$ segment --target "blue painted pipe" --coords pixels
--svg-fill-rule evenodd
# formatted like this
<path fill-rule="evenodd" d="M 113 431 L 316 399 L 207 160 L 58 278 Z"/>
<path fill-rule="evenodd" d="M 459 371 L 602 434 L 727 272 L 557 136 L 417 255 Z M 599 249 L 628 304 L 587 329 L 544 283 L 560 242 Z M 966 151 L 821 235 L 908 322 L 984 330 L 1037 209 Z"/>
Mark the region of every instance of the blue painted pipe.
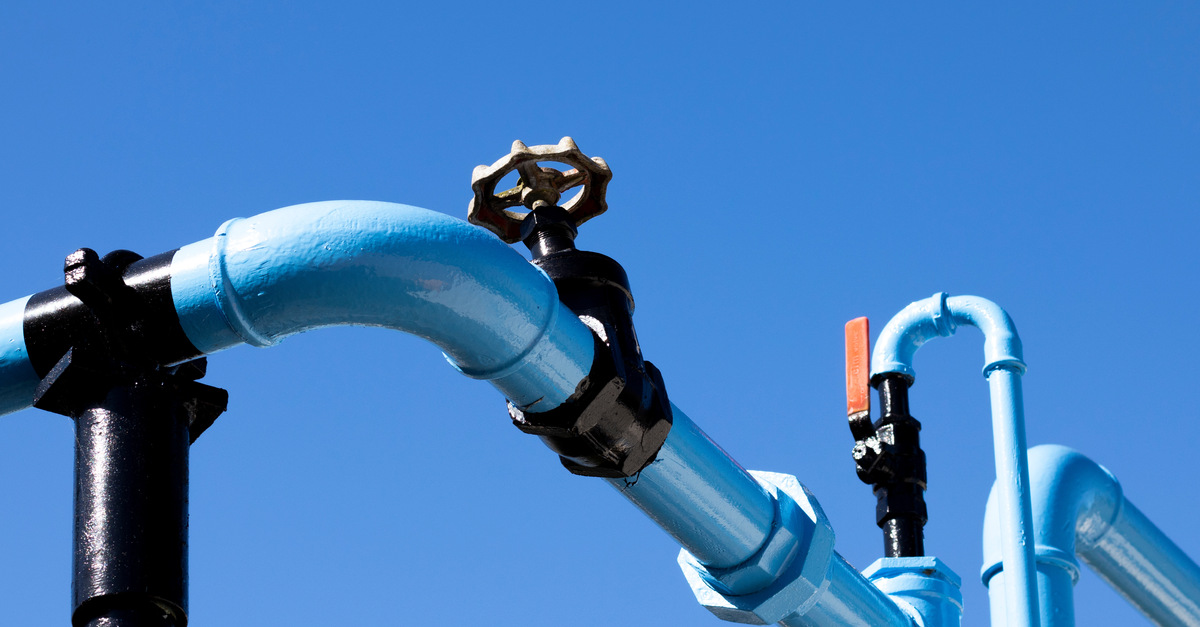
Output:
<path fill-rule="evenodd" d="M 444 215 L 412 207 L 385 203 L 340 201 L 299 205 L 225 223 L 213 237 L 178 249 L 170 263 L 170 288 L 179 323 L 189 341 L 202 353 L 211 354 L 244 343 L 260 347 L 273 345 L 288 335 L 326 326 L 353 324 L 394 328 L 426 338 L 444 350 L 450 363 L 469 377 L 484 379 L 517 404 L 545 412 L 566 401 L 589 370 L 594 356 L 592 333 L 558 300 L 556 288 L 546 275 L 488 232 Z M 656 460 L 632 478 L 608 480 L 616 489 L 678 541 L 702 566 L 716 569 L 736 567 L 759 553 L 777 526 L 777 499 L 700 430 L 679 407 L 673 407 L 673 427 Z M 903 612 L 839 557 L 826 555 L 828 584 L 817 603 L 802 624 L 909 624 Z M 25 349 L 22 320 L 27 298 L 0 305 L 0 414 L 28 407 L 38 380 Z"/>
<path fill-rule="evenodd" d="M 0 305 L 0 415 L 11 413 L 30 406 L 39 379 L 29 359 L 23 332 L 24 315 L 26 304 L 30 296 L 22 298 Z"/>
<path fill-rule="evenodd" d="M 717 445 L 680 409 L 672 403 L 673 419 L 672 430 L 655 460 L 635 477 L 627 479 L 608 479 L 610 484 L 674 538 L 704 565 L 719 568 L 730 567 L 744 562 L 763 545 L 774 524 L 775 502 L 752 476 Z"/>
<path fill-rule="evenodd" d="M 560 302 L 551 280 L 491 234 L 443 214 L 390 203 L 341 201 L 304 204 L 224 223 L 214 237 L 180 248 L 171 263 L 171 291 L 183 330 L 195 346 L 207 355 L 243 343 L 267 347 L 292 334 L 325 326 L 353 324 L 394 328 L 428 339 L 440 347 L 453 365 L 470 377 L 488 380 L 515 403 L 542 411 L 553 408 L 569 397 L 590 368 L 593 352 L 591 332 Z"/>
<path fill-rule="evenodd" d="M 1074 627 L 1073 587 L 1079 576 L 1078 556 L 1158 626 L 1200 626 L 1200 567 L 1163 534 L 1124 495 L 1118 480 L 1106 469 L 1080 453 L 1063 446 L 1043 445 L 1029 450 L 1035 540 L 1042 627 Z M 985 517 L 983 579 L 990 592 L 993 625 L 1006 625 L 1005 590 L 1010 583 L 1001 557 L 1000 500 L 995 487 L 990 496 Z"/>
<path fill-rule="evenodd" d="M 1002 507 L 1001 530 L 1003 559 L 1009 583 L 1006 587 L 1008 622 L 999 624 L 1027 627 L 1038 627 L 1038 601 L 1035 569 L 1034 546 L 1028 541 L 1033 530 L 1032 508 L 1028 491 L 1029 476 L 1022 396 L 1020 381 L 1025 369 L 1021 343 L 1014 324 L 1006 312 L 990 300 L 972 296 L 947 297 L 944 292 L 910 304 L 889 321 L 878 338 L 872 357 L 872 379 L 885 373 L 899 373 L 915 381 L 912 363 L 915 352 L 929 339 L 952 336 L 959 325 L 976 326 L 985 335 L 985 362 L 983 373 L 989 383 L 991 400 L 997 484 Z"/>
<path fill-rule="evenodd" d="M 960 627 L 963 607 L 961 591 L 961 578 L 936 557 L 920 556 L 916 557 L 883 558 L 878 560 L 862 573 L 867 579 L 915 617 L 919 618 L 921 627 Z"/>
<path fill-rule="evenodd" d="M 913 627 L 920 625 L 927 627 L 944 627 L 927 622 L 915 623 L 914 618 L 901 609 L 896 602 L 857 571 L 839 554 L 835 554 L 828 573 L 829 585 L 811 609 L 802 614 L 795 614 L 784 618 L 779 624 L 785 627 Z"/>
<path fill-rule="evenodd" d="M 289 335 L 325 326 L 350 324 L 387 327 L 412 333 L 438 344 L 454 366 L 468 376 L 487 380 L 509 399 L 545 412 L 568 398 L 591 367 L 594 346 L 591 332 L 559 300 L 550 278 L 489 232 L 445 215 L 413 207 L 380 202 L 338 201 L 299 205 L 224 223 L 214 237 L 180 248 L 171 261 L 171 294 L 186 337 L 206 355 L 244 343 L 268 347 Z M 775 504 L 759 484 L 675 407 L 674 426 L 656 461 L 631 480 L 611 480 L 616 488 L 707 565 L 722 566 L 738 564 L 760 548 L 771 528 Z M 27 297 L 0 305 L 0 415 L 29 407 L 38 380 L 27 354 L 22 323 Z"/>

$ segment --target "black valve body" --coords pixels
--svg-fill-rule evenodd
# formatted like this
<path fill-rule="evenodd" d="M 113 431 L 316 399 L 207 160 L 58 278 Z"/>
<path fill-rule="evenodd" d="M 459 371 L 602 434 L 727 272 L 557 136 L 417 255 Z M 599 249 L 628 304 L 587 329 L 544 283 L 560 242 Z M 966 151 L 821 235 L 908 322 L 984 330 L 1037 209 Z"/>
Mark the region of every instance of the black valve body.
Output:
<path fill-rule="evenodd" d="M 653 461 L 671 428 L 671 410 L 662 376 L 652 363 L 643 360 L 632 319 L 634 303 L 627 276 L 618 262 L 602 254 L 574 249 L 575 230 L 568 213 L 557 206 L 537 207 L 524 221 L 524 240 L 534 256 L 532 262 L 546 272 L 555 283 L 561 300 L 594 332 L 596 348 L 591 370 L 568 401 L 548 412 L 526 411 L 509 403 L 509 410 L 515 425 L 524 432 L 539 435 L 548 446 L 559 454 L 565 467 L 577 475 L 629 478 Z"/>
<path fill-rule="evenodd" d="M 880 418 L 875 422 L 871 433 L 856 442 L 853 453 L 859 478 L 872 486 L 877 500 L 876 513 L 877 524 L 884 531 L 885 557 L 908 557 L 924 555 L 923 528 L 928 518 L 924 495 L 927 485 L 925 454 L 920 447 L 921 423 L 909 413 L 908 400 L 909 380 L 900 374 L 890 373 L 882 375 L 873 383 L 878 390 L 882 408 Z"/>

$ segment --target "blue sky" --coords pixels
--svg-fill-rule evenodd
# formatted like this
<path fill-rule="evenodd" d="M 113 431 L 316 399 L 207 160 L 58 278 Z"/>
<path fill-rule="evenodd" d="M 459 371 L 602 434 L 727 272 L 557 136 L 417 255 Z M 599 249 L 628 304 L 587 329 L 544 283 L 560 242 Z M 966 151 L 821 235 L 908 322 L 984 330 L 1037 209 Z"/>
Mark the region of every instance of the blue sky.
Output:
<path fill-rule="evenodd" d="M 1191 556 L 1200 556 L 1189 433 L 1200 412 L 1190 394 L 1195 378 L 1200 171 L 1200 10 L 1184 2 L 981 5 L 660 4 L 140 3 L 80 5 L 15 1 L 0 6 L 0 207 L 7 222 L 0 299 L 10 300 L 60 283 L 62 257 L 80 246 L 158 253 L 210 236 L 224 220 L 303 202 L 349 198 L 403 202 L 465 217 L 472 167 L 501 157 L 515 138 L 539 145 L 569 135 L 612 167 L 608 213 L 584 226 L 578 244 L 617 258 L 631 275 L 643 352 L 662 369 L 672 399 L 746 467 L 795 474 L 815 492 L 838 532 L 838 550 L 860 569 L 882 554 L 870 490 L 854 477 L 842 387 L 842 323 L 867 314 L 876 331 L 905 304 L 939 291 L 987 296 L 1017 320 L 1029 366 L 1025 387 L 1030 442 L 1072 445 L 1113 470 L 1135 503 Z M 292 338 L 272 349 L 238 348 L 211 359 L 207 382 L 230 390 L 230 410 L 192 448 L 191 615 L 194 625 L 720 625 L 694 602 L 675 563 L 674 543 L 603 483 L 567 474 L 537 440 L 513 429 L 493 388 L 458 375 L 426 342 L 378 329 L 330 329 Z M 927 548 L 963 576 L 967 625 L 987 625 L 986 593 L 978 582 L 982 510 L 994 475 L 980 335 L 969 329 L 920 351 L 911 399 L 929 460 Z M 0 597 L 7 624 L 62 625 L 69 615 L 72 426 L 65 418 L 32 410 L 0 418 Z M 1145 621 L 1087 571 L 1077 589 L 1079 624 L 1140 624 Z"/>

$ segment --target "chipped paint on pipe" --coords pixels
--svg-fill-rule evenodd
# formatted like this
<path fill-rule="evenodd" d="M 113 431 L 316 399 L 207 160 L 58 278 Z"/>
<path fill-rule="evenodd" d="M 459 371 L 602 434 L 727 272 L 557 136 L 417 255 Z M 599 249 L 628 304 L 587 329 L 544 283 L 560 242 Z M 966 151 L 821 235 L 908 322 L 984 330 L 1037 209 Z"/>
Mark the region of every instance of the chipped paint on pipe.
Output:
<path fill-rule="evenodd" d="M 1013 321 L 1004 310 L 991 301 L 975 296 L 948 297 L 944 292 L 911 304 L 890 320 L 878 338 L 872 357 L 872 380 L 885 373 L 895 372 L 916 380 L 912 362 L 916 351 L 931 338 L 952 336 L 959 325 L 976 326 L 985 336 L 985 362 L 983 373 L 989 384 L 991 402 L 997 484 L 1002 505 L 1001 534 L 1005 569 L 1010 580 L 1007 590 L 1007 624 L 1019 627 L 1037 627 L 1039 614 L 1034 549 L 1031 541 L 1033 525 L 1032 508 L 1028 491 L 1029 477 L 1021 382 L 1025 369 L 1022 346 Z"/>
<path fill-rule="evenodd" d="M 1074 627 L 1073 588 L 1080 574 L 1076 555 L 1157 625 L 1165 627 L 1200 626 L 1200 568 L 1139 511 L 1124 495 L 1118 480 L 1106 469 L 1073 449 L 1056 445 L 1042 445 L 1029 450 L 1037 568 L 1042 627 Z M 1008 582 L 1001 555 L 999 497 L 994 487 L 985 514 L 983 583 L 989 588 L 993 625 L 1007 624 L 1003 599 Z"/>

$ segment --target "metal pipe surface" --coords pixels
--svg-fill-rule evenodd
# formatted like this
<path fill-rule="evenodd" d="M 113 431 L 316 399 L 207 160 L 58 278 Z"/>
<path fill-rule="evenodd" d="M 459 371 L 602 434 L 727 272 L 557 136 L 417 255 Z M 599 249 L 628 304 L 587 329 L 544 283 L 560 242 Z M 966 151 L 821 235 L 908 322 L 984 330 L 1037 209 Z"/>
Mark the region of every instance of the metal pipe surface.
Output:
<path fill-rule="evenodd" d="M 552 409 L 571 395 L 591 366 L 594 348 L 591 332 L 558 300 L 557 291 L 549 278 L 489 232 L 446 215 L 405 205 L 362 201 L 333 201 L 294 206 L 224 223 L 214 237 L 180 248 L 171 259 L 169 285 L 180 328 L 201 355 L 213 353 L 243 343 L 267 347 L 292 334 L 332 325 L 382 326 L 408 332 L 433 342 L 446 352 L 449 362 L 469 377 L 488 380 L 512 401 L 540 412 Z M 29 407 L 37 378 L 28 353 L 22 321 L 28 297 L 0 305 L 0 415 Z"/>
<path fill-rule="evenodd" d="M 976 326 L 985 336 L 985 363 L 982 374 L 988 379 L 991 399 L 997 485 L 1005 513 L 1001 528 L 1002 548 L 1007 580 L 1007 625 L 1019 627 L 1038 627 L 1039 609 L 1034 547 L 1031 542 L 1033 523 L 1032 507 L 1028 491 L 1029 475 L 1020 377 L 1026 371 L 1021 343 L 1013 321 L 1002 308 L 988 300 L 973 296 L 948 297 L 944 292 L 926 299 L 912 303 L 892 318 L 881 332 L 872 355 L 872 381 L 886 373 L 894 372 L 916 380 L 912 362 L 916 351 L 929 339 L 952 336 L 959 325 Z"/>
<path fill-rule="evenodd" d="M 0 415 L 13 412 L 30 406 L 37 386 L 40 380 L 29 359 L 23 331 L 25 309 L 30 296 L 0 304 Z"/>
<path fill-rule="evenodd" d="M 243 343 L 267 347 L 292 334 L 326 326 L 353 324 L 394 328 L 426 338 L 444 350 L 451 363 L 468 376 L 489 380 L 505 397 L 537 411 L 548 411 L 569 397 L 592 366 L 594 345 L 591 332 L 558 300 L 557 290 L 547 276 L 490 233 L 449 216 L 409 206 L 367 201 L 335 201 L 294 206 L 224 223 L 213 237 L 178 249 L 170 261 L 170 293 L 184 334 L 200 353 L 211 354 Z M 674 427 L 657 460 L 632 480 L 610 480 L 618 490 L 706 564 L 719 566 L 738 564 L 759 549 L 771 528 L 774 504 L 770 496 L 676 407 Z M 22 322 L 28 297 L 0 305 L 0 414 L 28 407 L 38 380 L 27 353 Z"/>
<path fill-rule="evenodd" d="M 79 627 L 182 627 L 187 624 L 187 508 L 189 440 L 187 415 L 169 389 L 143 378 L 135 383 L 113 387 L 102 402 L 83 411 L 76 419 L 73 609 L 72 624 Z"/>
<path fill-rule="evenodd" d="M 862 573 L 869 581 L 894 601 L 923 627 L 960 627 L 963 607 L 961 591 L 961 578 L 937 558 L 928 556 L 885 558 L 878 560 Z"/>
<path fill-rule="evenodd" d="M 1118 480 L 1105 468 L 1070 448 L 1047 444 L 1029 450 L 1033 510 L 1035 522 L 1033 539 L 1037 547 L 1037 574 L 1043 627 L 1074 627 L 1073 587 L 1079 576 L 1078 556 L 1153 622 L 1164 627 L 1200 626 L 1200 568 L 1135 507 L 1124 495 Z M 995 487 L 988 502 L 984 531 L 984 581 L 992 601 L 992 625 L 1002 625 L 1007 618 L 1002 600 L 1009 582 L 1001 556 L 999 498 Z"/>
<path fill-rule="evenodd" d="M 606 480 L 661 527 L 704 565 L 721 568 L 737 565 L 749 558 L 762 546 L 772 528 L 775 509 L 773 499 L 752 476 L 706 435 L 682 410 L 672 403 L 673 419 L 672 430 L 655 460 L 633 478 Z"/>
<path fill-rule="evenodd" d="M 802 614 L 794 614 L 784 618 L 779 624 L 785 627 L 913 627 L 917 624 L 888 596 L 859 573 L 840 554 L 834 553 L 830 567 L 828 588 L 823 592 L 813 607 Z"/>

